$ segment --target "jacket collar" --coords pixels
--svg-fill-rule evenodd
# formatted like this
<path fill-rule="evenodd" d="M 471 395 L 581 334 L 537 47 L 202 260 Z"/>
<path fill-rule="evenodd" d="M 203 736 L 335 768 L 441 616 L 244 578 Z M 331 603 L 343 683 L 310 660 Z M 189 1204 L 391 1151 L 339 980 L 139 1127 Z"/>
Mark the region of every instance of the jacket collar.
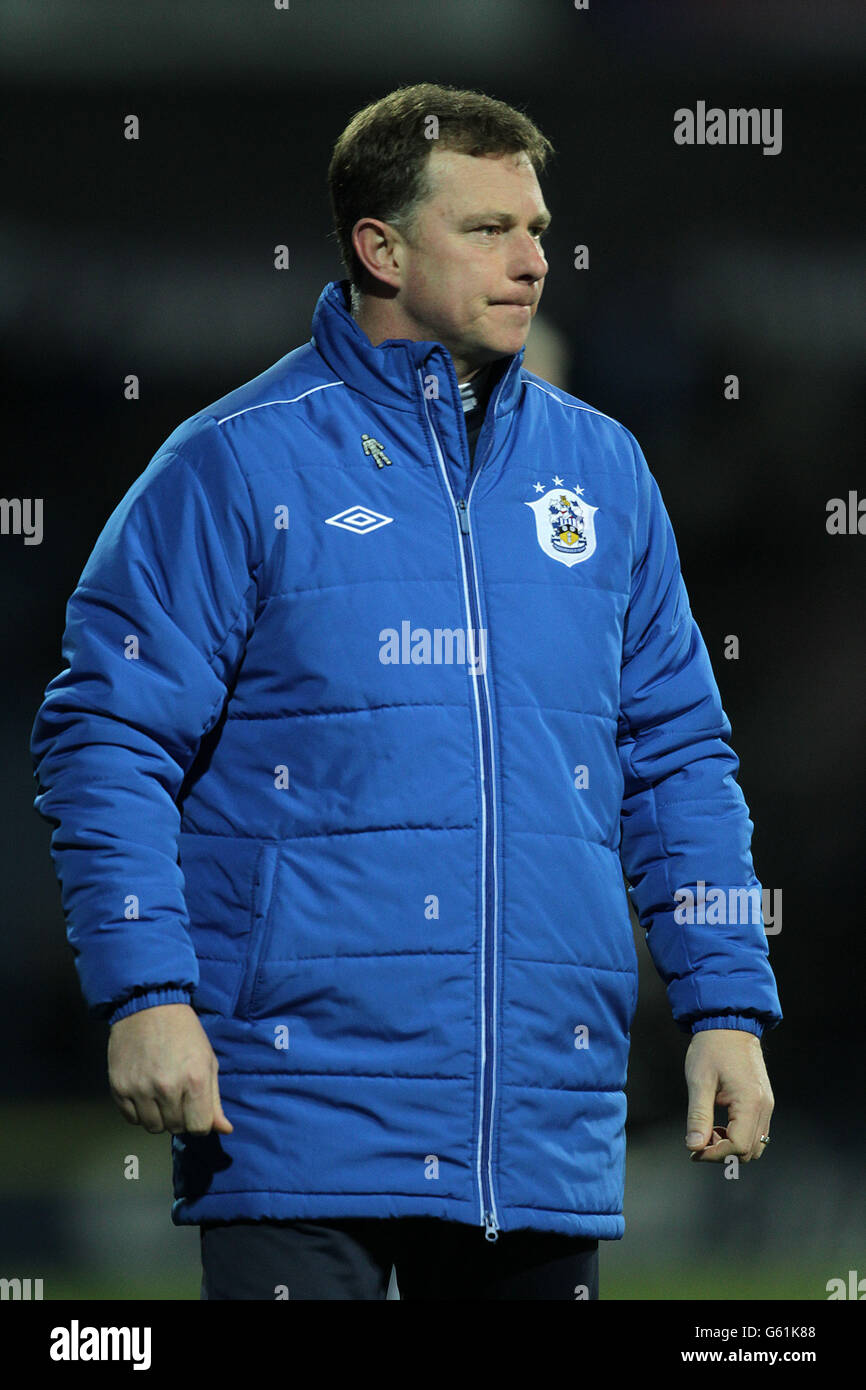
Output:
<path fill-rule="evenodd" d="M 312 320 L 313 344 L 331 369 L 351 388 L 387 407 L 415 412 L 419 409 L 419 369 L 426 374 L 442 370 L 443 362 L 453 378 L 455 403 L 459 409 L 460 399 L 450 355 L 440 342 L 390 338 L 375 347 L 351 315 L 350 281 L 330 281 L 320 294 Z M 495 413 L 500 416 L 514 410 L 522 390 L 521 367 L 525 349 L 503 359 L 508 363 L 500 377 L 501 390 L 494 387 Z"/>

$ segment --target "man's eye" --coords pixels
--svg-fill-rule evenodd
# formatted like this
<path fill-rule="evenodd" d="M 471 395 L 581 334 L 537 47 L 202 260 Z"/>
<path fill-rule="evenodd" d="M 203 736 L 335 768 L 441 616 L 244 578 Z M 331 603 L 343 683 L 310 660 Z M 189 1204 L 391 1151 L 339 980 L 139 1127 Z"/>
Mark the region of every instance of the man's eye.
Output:
<path fill-rule="evenodd" d="M 488 231 L 500 231 L 501 229 L 498 225 L 492 224 L 487 224 L 476 228 L 473 230 Z M 533 231 L 533 235 L 540 241 L 546 234 L 547 228 L 538 228 Z"/>

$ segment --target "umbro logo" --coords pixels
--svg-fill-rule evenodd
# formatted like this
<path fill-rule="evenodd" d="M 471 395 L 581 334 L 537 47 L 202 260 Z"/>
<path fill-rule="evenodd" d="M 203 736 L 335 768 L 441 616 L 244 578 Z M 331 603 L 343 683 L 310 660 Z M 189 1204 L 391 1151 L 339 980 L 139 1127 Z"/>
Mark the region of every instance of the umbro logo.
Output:
<path fill-rule="evenodd" d="M 364 506 L 356 506 L 345 509 L 326 520 L 326 524 L 331 524 L 361 534 L 371 531 L 391 522 L 394 518 L 377 513 Z"/>

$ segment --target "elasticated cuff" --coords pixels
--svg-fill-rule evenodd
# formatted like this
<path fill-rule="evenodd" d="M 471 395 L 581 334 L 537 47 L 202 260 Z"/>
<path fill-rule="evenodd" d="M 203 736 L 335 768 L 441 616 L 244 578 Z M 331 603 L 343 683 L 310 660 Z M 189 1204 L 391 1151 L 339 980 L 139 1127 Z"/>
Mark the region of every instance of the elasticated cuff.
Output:
<path fill-rule="evenodd" d="M 108 1020 L 110 1026 L 119 1020 L 144 1009 L 169 1004 L 191 1004 L 191 990 L 171 986 L 162 988 L 157 988 L 135 995 L 128 999 L 113 1012 Z"/>
<path fill-rule="evenodd" d="M 750 1032 L 761 1038 L 764 1030 L 764 1024 L 759 1020 L 751 1016 L 731 1014 L 717 1015 L 692 1020 L 691 1029 L 692 1033 L 713 1029 L 733 1029 Z"/>

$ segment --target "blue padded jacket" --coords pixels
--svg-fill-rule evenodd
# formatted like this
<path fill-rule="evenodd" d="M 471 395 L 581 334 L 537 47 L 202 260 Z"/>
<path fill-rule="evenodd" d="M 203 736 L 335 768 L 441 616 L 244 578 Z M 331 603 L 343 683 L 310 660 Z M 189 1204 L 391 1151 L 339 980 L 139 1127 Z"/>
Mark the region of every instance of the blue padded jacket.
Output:
<path fill-rule="evenodd" d="M 526 1227 L 613 1240 L 623 1234 L 627 1057 L 638 978 L 626 883 L 680 1028 L 734 1027 L 760 1034 L 782 1019 L 762 919 L 683 922 L 678 888 L 755 889 L 750 822 L 709 657 L 688 605 L 671 524 L 639 446 L 625 427 L 523 368 L 523 352 L 500 359 L 472 470 L 452 358 L 440 343 L 390 339 L 375 348 L 350 315 L 345 281 L 330 282 L 319 296 L 310 342 L 177 427 L 108 519 L 68 604 L 62 670 L 48 685 L 31 734 L 38 809 L 54 828 L 50 843 L 81 987 L 94 1016 L 113 1021 L 157 1003 L 192 1002 L 214 1047 L 230 1136 L 173 1136 L 174 1221 L 432 1215 L 497 1231 Z"/>

